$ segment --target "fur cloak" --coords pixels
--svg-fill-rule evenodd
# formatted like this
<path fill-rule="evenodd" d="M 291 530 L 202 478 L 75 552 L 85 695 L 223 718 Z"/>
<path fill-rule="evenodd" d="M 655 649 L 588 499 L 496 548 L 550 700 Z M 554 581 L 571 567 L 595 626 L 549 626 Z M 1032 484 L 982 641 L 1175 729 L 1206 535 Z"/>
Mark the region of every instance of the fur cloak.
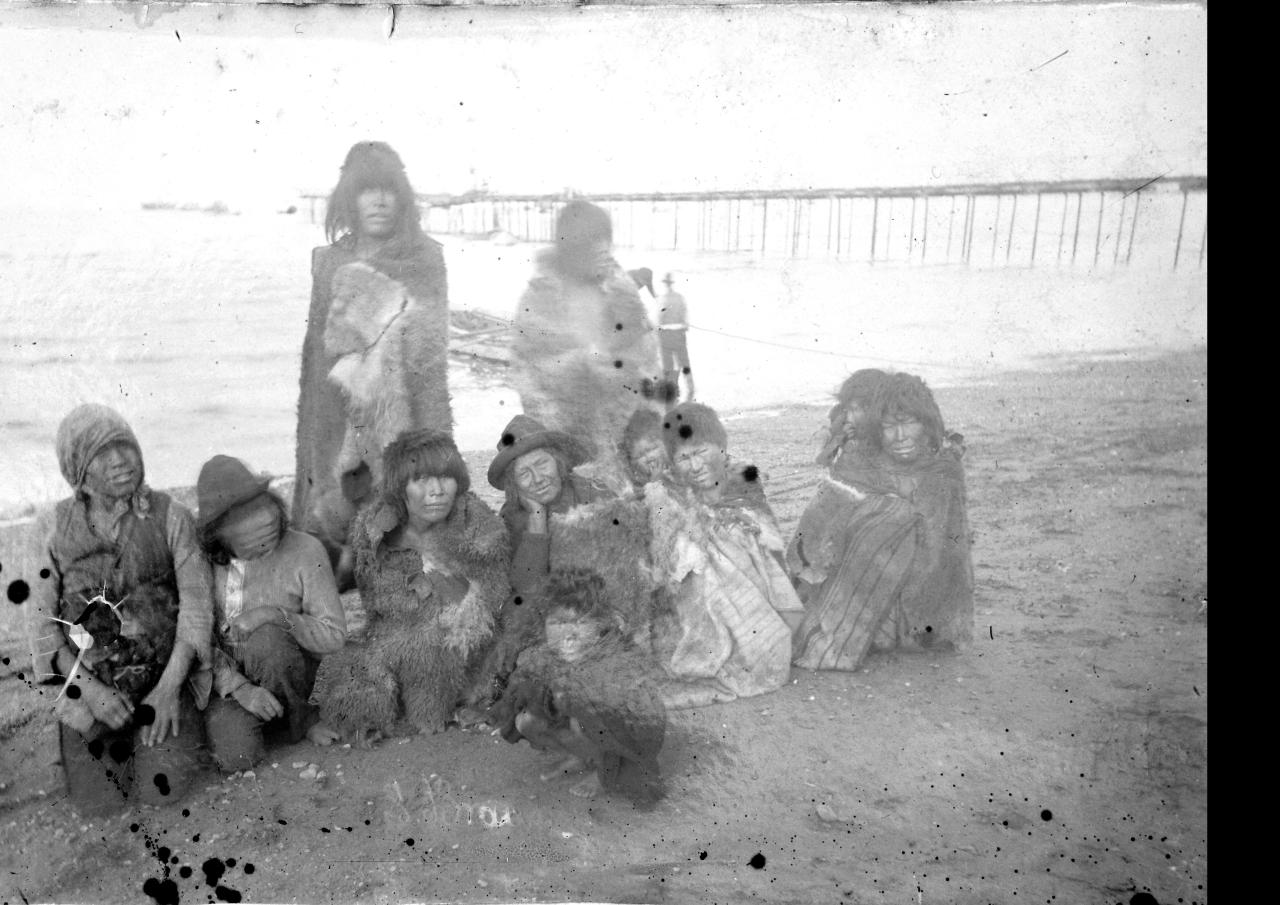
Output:
<path fill-rule="evenodd" d="M 383 434 L 391 430 L 430 427 L 449 432 L 453 425 L 447 384 L 448 312 L 446 269 L 440 244 L 426 237 L 406 255 L 384 252 L 361 264 L 351 236 L 313 251 L 311 303 L 302 354 L 294 494 L 291 515 L 296 526 L 322 540 L 334 561 L 346 540 L 351 519 L 373 485 L 373 474 L 379 463 L 365 456 L 380 457 Z M 404 309 L 372 347 L 362 344 L 359 312 L 388 305 L 388 300 L 405 301 Z M 377 352 L 377 361 L 348 362 L 333 373 L 342 353 L 353 356 L 360 349 Z M 368 468 L 340 471 L 339 462 L 364 461 Z M 333 346 L 326 348 L 326 333 L 330 334 Z"/>
<path fill-rule="evenodd" d="M 618 459 L 618 445 L 624 427 L 635 410 L 646 402 L 644 386 L 654 386 L 660 375 L 656 337 L 634 282 L 617 267 L 600 285 L 601 302 L 597 310 L 583 317 L 572 309 L 564 278 L 555 270 L 553 253 L 545 251 L 523 296 L 514 321 L 513 356 L 515 371 L 513 384 L 520 394 L 523 411 L 549 427 L 589 440 L 598 451 L 598 459 L 614 466 Z"/>
<path fill-rule="evenodd" d="M 323 659 L 313 694 L 325 722 L 337 730 L 372 729 L 387 731 L 401 714 L 422 729 L 442 730 L 473 685 L 495 636 L 496 617 L 509 595 L 507 568 L 509 545 L 504 523 L 472 492 L 460 495 L 430 554 L 391 548 L 385 538 L 399 526 L 392 511 L 379 501 L 363 509 L 351 529 L 356 558 L 356 579 L 368 617 L 367 638 Z"/>

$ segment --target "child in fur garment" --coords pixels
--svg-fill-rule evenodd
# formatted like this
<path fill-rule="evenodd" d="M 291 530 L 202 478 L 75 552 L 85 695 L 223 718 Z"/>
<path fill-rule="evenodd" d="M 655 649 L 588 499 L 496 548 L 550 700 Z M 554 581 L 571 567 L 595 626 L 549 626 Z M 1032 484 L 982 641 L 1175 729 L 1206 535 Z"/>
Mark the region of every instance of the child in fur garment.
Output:
<path fill-rule="evenodd" d="M 341 266 L 333 277 L 333 300 L 324 334 L 325 352 L 338 358 L 329 373 L 329 379 L 341 386 L 347 397 L 347 427 L 335 466 L 338 480 L 365 464 L 369 468 L 371 481 L 375 486 L 381 478 L 381 451 L 402 432 L 425 425 L 415 424 L 414 395 L 423 379 L 415 358 L 424 346 L 423 313 L 403 284 L 360 261 Z"/>
<path fill-rule="evenodd" d="M 503 699 L 490 711 L 504 738 L 513 743 L 524 737 L 536 748 L 556 752 L 563 759 L 541 778 L 545 781 L 564 773 L 591 771 L 587 777 L 570 788 L 574 796 L 593 797 L 601 788 L 627 796 L 639 807 L 650 808 L 664 795 L 657 757 L 665 739 L 666 713 L 662 700 L 649 677 L 653 667 L 647 656 L 629 646 L 606 599 L 605 582 L 600 576 L 582 569 L 553 572 L 533 606 L 545 615 L 543 641 L 522 652 Z"/>

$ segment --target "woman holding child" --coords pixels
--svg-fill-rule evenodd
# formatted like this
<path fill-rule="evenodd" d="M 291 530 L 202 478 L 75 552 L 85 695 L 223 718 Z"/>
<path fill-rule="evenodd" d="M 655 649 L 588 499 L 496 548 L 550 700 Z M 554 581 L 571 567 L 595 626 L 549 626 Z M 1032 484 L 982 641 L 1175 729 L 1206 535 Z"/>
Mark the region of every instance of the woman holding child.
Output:
<path fill-rule="evenodd" d="M 919 650 L 949 646 L 969 639 L 973 628 L 972 570 L 959 436 L 947 434 L 933 394 L 921 379 L 912 375 L 858 372 L 849 379 L 840 394 L 844 404 L 833 409 L 833 444 L 828 444 L 830 472 L 801 519 L 787 556 L 807 612 L 794 640 L 795 664 L 812 669 L 856 669 L 870 648 Z M 846 429 L 837 429 L 837 415 Z"/>
<path fill-rule="evenodd" d="M 440 732 L 483 692 L 474 690 L 488 679 L 482 665 L 494 639 L 498 614 L 510 595 L 508 580 L 509 545 L 505 525 L 470 489 L 469 473 L 450 435 L 425 428 L 404 434 L 386 448 L 381 495 L 363 509 L 352 526 L 351 542 L 355 552 L 355 576 L 369 620 L 366 639 L 324 659 L 317 676 L 315 694 L 325 726 L 340 732 L 355 732 L 358 743 L 367 744 L 371 735 L 386 734 L 402 715 L 420 732 Z"/>

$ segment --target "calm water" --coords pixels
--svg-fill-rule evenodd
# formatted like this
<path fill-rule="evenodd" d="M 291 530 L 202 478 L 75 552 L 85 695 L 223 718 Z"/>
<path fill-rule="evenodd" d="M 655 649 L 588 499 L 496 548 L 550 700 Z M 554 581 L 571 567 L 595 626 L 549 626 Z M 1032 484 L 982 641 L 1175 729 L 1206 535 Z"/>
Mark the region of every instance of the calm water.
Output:
<path fill-rule="evenodd" d="M 53 453 L 53 436 L 61 415 L 81 401 L 101 401 L 129 417 L 144 447 L 149 480 L 158 487 L 193 483 L 201 462 L 219 451 L 241 456 L 257 469 L 285 475 L 293 469 L 299 355 L 309 300 L 309 254 L 322 232 L 304 216 L 228 216 L 141 210 L 122 214 L 13 213 L 0 220 L 0 409 L 5 467 L 0 470 L 0 519 L 66 494 Z M 1189 347 L 1207 340 L 1206 275 L 1131 269 L 1094 275 L 1053 270 L 969 270 L 958 267 L 910 267 L 623 250 L 617 252 L 623 266 L 678 272 L 695 327 L 689 343 L 701 400 L 728 412 L 823 398 L 851 369 L 893 365 L 941 385 L 986 379 L 1001 369 L 1044 366 L 1051 356 Z M 452 305 L 510 316 L 532 268 L 533 247 L 444 238 Z M 450 377 L 460 447 L 488 450 L 519 402 L 503 381 L 454 365 Z"/>

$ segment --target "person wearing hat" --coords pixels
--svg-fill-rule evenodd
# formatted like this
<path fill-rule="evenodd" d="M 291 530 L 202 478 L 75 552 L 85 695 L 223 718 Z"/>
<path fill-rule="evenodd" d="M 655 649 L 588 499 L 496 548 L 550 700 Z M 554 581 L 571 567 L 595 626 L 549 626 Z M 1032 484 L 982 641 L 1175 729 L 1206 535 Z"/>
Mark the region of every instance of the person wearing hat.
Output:
<path fill-rule="evenodd" d="M 568 203 L 557 215 L 555 244 L 538 255 L 537 269 L 521 299 L 514 321 L 513 349 L 514 386 L 519 393 L 523 412 L 550 427 L 590 442 L 604 472 L 622 479 L 624 470 L 616 447 L 623 428 L 636 408 L 646 404 L 659 377 L 657 345 L 636 285 L 612 258 L 612 223 L 605 209 L 579 198 Z"/>
<path fill-rule="evenodd" d="M 147 488 L 139 440 L 123 417 L 105 405 L 87 404 L 73 409 L 59 424 L 55 442 L 60 471 L 75 492 L 44 517 L 45 540 L 27 608 L 36 680 L 60 688 L 50 695 L 58 721 L 61 759 L 72 804 L 85 815 L 107 813 L 134 799 L 160 804 L 180 800 L 199 770 L 204 734 L 200 712 L 208 701 L 212 680 L 210 570 L 197 545 L 191 512 L 167 495 Z"/>
<path fill-rule="evenodd" d="M 254 475 L 240 459 L 218 454 L 203 465 L 197 484 L 198 509 L 197 526 L 201 547 L 213 566 L 216 694 L 206 712 L 206 726 L 215 762 L 226 772 L 249 769 L 265 755 L 264 731 L 292 745 L 307 735 L 318 744 L 330 744 L 335 736 L 318 724 L 316 709 L 308 703 L 320 658 L 342 648 L 346 637 L 346 622 L 328 555 L 317 539 L 289 528 L 285 502 L 269 488 L 270 477 Z"/>
<path fill-rule="evenodd" d="M 452 722 L 468 727 L 478 720 L 474 703 L 487 692 L 488 673 L 481 669 L 493 646 L 499 612 L 510 596 L 507 569 L 510 551 L 503 521 L 470 489 L 469 472 L 450 434 L 424 428 L 402 434 L 384 449 L 385 472 L 378 497 L 362 509 L 352 527 L 356 579 L 369 621 L 365 637 L 323 660 L 313 693 L 325 725 L 352 737 L 357 747 L 366 747 L 378 736 L 390 734 L 401 719 L 418 732 L 440 733 Z"/>
<path fill-rule="evenodd" d="M 674 392 L 673 402 L 679 402 L 679 379 L 682 374 L 686 378 L 688 389 L 686 401 L 694 401 L 694 384 L 688 352 L 687 337 L 689 326 L 686 300 L 683 295 L 673 289 L 675 278 L 668 272 L 663 279 L 666 290 L 659 301 L 660 307 L 658 333 L 663 377 Z"/>
<path fill-rule="evenodd" d="M 384 142 L 360 141 L 350 148 L 326 210 L 325 235 L 330 244 L 313 250 L 312 292 L 301 362 L 294 493 L 290 511 L 297 527 L 324 543 L 342 590 L 352 586 L 352 554 L 346 538 L 359 507 L 376 495 L 382 446 L 402 430 L 427 427 L 451 431 L 452 415 L 447 383 L 449 323 L 446 268 L 441 245 L 423 233 L 417 200 L 398 153 Z M 370 334 L 369 323 L 380 325 Z"/>
<path fill-rule="evenodd" d="M 547 429 L 541 421 L 526 414 L 519 414 L 508 423 L 498 443 L 498 451 L 486 474 L 492 487 L 505 491 L 506 499 L 499 513 L 507 526 L 512 542 L 511 584 L 517 595 L 530 594 L 551 570 L 550 520 L 552 515 L 566 513 L 576 507 L 597 501 L 608 493 L 598 484 L 572 471 L 591 459 L 592 447 L 567 433 Z"/>

